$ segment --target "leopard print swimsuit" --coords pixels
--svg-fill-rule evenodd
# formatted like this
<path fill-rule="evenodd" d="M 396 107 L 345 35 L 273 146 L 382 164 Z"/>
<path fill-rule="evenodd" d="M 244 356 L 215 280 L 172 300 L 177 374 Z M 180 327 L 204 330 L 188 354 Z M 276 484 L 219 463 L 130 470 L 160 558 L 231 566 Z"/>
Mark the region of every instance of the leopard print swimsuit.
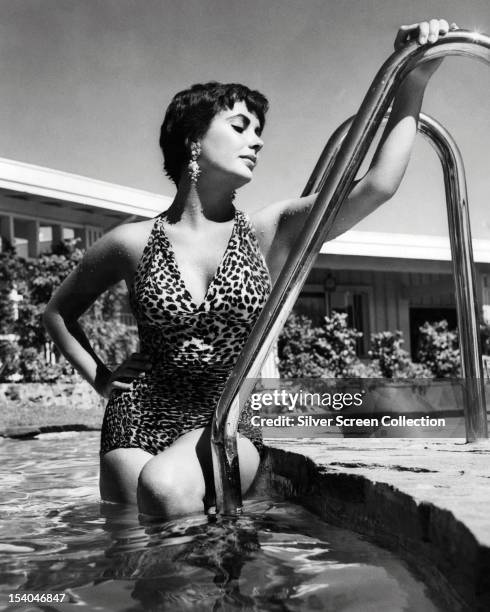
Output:
<path fill-rule="evenodd" d="M 161 452 L 175 441 L 182 434 L 211 424 L 214 411 L 228 377 L 248 336 L 270 293 L 271 282 L 269 273 L 250 220 L 244 212 L 235 209 L 233 230 L 223 257 L 200 305 L 195 304 L 183 281 L 170 243 L 164 229 L 165 212 L 157 217 L 137 268 L 129 295 L 131 307 L 138 324 L 141 352 L 150 356 L 152 369 L 133 381 L 129 390 L 113 390 L 107 405 L 102 428 L 101 454 L 117 448 L 137 447 L 154 454 Z M 262 446 L 260 430 L 250 424 L 250 411 L 245 410 L 240 420 L 239 431 L 250 439 L 260 451 Z"/>

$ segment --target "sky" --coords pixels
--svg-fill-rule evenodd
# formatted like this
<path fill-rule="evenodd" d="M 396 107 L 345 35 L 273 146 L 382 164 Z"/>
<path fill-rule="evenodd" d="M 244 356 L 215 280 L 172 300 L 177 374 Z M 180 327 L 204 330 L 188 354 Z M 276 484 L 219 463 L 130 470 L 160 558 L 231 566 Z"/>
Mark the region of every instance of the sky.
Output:
<path fill-rule="evenodd" d="M 264 134 L 265 145 L 252 183 L 239 191 L 236 204 L 247 211 L 299 195 L 328 137 L 343 120 L 356 112 L 379 67 L 393 51 L 393 42 L 398 26 L 434 17 L 455 21 L 461 27 L 490 33 L 490 2 L 484 0 L 219 0 L 0 0 L 0 73 L 2 77 L 0 115 L 0 156 L 172 196 L 175 188 L 163 174 L 158 139 L 163 114 L 174 93 L 194 83 L 210 80 L 241 82 L 266 94 L 271 105 Z M 490 239 L 489 187 L 488 180 L 490 121 L 490 73 L 486 64 L 469 58 L 447 57 L 431 81 L 425 96 L 423 110 L 438 119 L 456 138 L 466 163 L 473 237 Z M 393 199 L 354 228 L 359 230 L 446 235 L 447 224 L 440 164 L 430 146 L 419 137 L 403 184 Z"/>

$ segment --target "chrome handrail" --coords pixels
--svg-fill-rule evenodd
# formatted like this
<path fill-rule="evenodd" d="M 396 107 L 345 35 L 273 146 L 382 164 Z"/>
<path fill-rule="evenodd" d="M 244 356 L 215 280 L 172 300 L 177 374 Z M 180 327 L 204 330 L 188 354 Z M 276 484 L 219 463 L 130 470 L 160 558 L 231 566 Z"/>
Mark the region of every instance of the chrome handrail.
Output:
<path fill-rule="evenodd" d="M 466 177 L 463 159 L 458 146 L 448 131 L 435 119 L 424 113 L 420 113 L 418 130 L 430 143 L 440 158 L 444 179 L 453 271 L 455 280 L 459 338 L 461 350 L 461 362 L 464 381 L 463 395 L 464 399 L 466 434 L 468 442 L 488 438 L 484 381 L 485 377 L 479 330 L 479 319 L 471 234 Z M 351 117 L 338 128 L 330 139 L 327 147 L 332 155 L 339 149 L 355 117 Z"/>
<path fill-rule="evenodd" d="M 274 286 L 267 303 L 258 319 L 226 384 L 216 409 L 212 429 L 212 445 L 217 503 L 217 509 L 224 514 L 237 514 L 241 507 L 241 496 L 236 433 L 240 410 L 238 393 L 249 396 L 261 366 L 291 311 L 317 255 L 327 239 L 355 179 L 356 174 L 397 89 L 412 69 L 423 62 L 451 55 L 471 56 L 490 63 L 490 37 L 480 33 L 459 30 L 452 31 L 432 45 L 420 46 L 415 42 L 392 54 L 378 72 L 340 148 L 326 147 L 302 194 L 307 195 L 321 189 L 300 235 Z"/>
<path fill-rule="evenodd" d="M 467 442 L 488 438 L 488 431 L 484 383 L 484 374 L 479 325 L 479 317 L 472 246 L 468 200 L 464 163 L 458 147 L 449 132 L 434 119 L 426 115 L 421 115 L 419 130 L 429 141 L 439 156 L 443 170 L 445 187 L 450 242 L 454 277 L 463 383 L 463 394 L 466 436 Z"/>

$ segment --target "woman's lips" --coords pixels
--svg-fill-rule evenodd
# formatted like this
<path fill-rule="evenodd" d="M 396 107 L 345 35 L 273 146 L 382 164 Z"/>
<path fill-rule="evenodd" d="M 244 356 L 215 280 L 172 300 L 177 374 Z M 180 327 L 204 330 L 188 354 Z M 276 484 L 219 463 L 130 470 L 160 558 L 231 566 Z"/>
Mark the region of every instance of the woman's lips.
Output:
<path fill-rule="evenodd" d="M 257 161 L 256 158 L 255 158 L 251 156 L 240 156 L 240 158 L 244 160 L 246 162 L 252 167 L 255 167 Z"/>

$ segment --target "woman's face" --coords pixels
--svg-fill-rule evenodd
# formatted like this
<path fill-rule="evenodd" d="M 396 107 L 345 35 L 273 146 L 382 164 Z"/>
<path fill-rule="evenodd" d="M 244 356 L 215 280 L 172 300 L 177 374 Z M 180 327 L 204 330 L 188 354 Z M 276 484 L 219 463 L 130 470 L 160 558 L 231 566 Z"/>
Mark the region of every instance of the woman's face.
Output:
<path fill-rule="evenodd" d="M 253 171 L 257 163 L 258 154 L 263 145 L 260 135 L 261 129 L 259 121 L 256 115 L 248 110 L 245 102 L 236 102 L 232 109 L 226 109 L 216 114 L 207 131 L 200 141 L 201 151 L 198 162 L 203 174 L 216 175 L 216 179 L 230 178 L 234 179 L 235 187 L 241 186 L 251 180 Z"/>

